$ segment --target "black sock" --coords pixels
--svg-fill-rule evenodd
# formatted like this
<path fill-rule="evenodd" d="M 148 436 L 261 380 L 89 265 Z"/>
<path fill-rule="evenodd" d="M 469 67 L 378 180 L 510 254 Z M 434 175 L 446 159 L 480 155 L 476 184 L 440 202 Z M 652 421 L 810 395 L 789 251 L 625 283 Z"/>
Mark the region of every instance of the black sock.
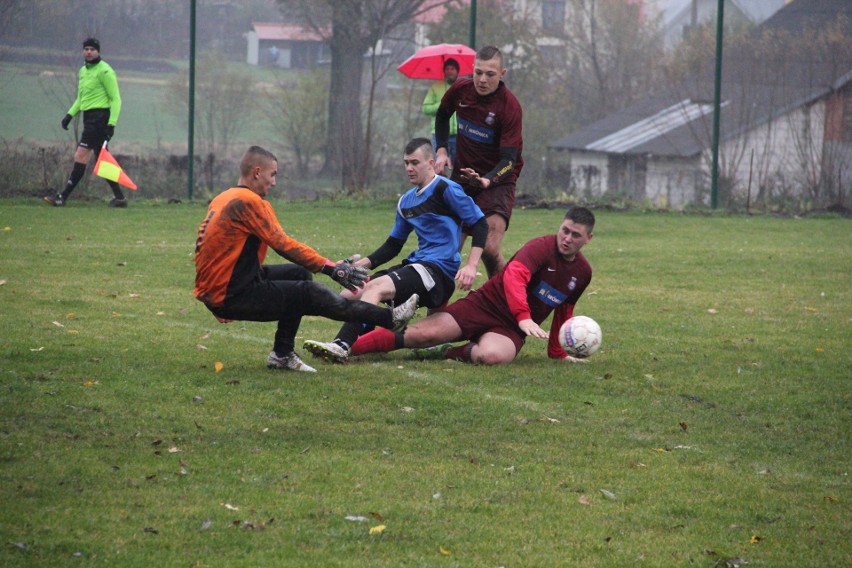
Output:
<path fill-rule="evenodd" d="M 126 199 L 120 188 L 119 184 L 115 181 L 107 180 L 114 194 L 115 198 L 121 200 Z"/>
<path fill-rule="evenodd" d="M 70 195 L 85 173 L 86 168 L 86 164 L 75 162 L 68 180 L 67 181 L 64 189 L 61 194 L 62 199 L 66 200 Z"/>

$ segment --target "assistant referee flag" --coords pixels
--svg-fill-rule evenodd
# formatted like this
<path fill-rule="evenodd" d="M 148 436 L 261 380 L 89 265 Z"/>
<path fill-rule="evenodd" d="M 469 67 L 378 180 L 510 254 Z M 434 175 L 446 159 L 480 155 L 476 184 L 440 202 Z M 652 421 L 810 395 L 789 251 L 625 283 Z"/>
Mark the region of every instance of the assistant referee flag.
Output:
<path fill-rule="evenodd" d="M 99 176 L 109 180 L 114 181 L 130 189 L 134 190 L 138 189 L 136 185 L 125 173 L 119 165 L 115 158 L 108 151 L 105 145 L 101 150 L 97 161 L 94 168 L 94 173 Z"/>

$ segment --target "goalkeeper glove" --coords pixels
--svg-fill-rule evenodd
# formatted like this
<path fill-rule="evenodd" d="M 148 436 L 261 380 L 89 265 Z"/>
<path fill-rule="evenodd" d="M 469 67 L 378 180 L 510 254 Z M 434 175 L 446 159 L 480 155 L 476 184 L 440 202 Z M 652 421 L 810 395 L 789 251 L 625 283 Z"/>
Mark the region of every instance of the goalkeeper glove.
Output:
<path fill-rule="evenodd" d="M 113 125 L 107 125 L 106 129 L 105 130 L 105 138 L 108 142 L 113 137 L 114 133 L 115 126 Z"/>
<path fill-rule="evenodd" d="M 70 114 L 66 114 L 61 121 L 61 125 L 64 130 L 68 130 L 68 127 L 72 119 L 72 117 Z"/>
<path fill-rule="evenodd" d="M 368 279 L 369 272 L 364 268 L 360 266 L 356 266 L 345 260 L 332 265 L 331 263 L 325 265 L 321 271 L 343 286 L 351 291 L 355 291 L 364 285 Z"/>

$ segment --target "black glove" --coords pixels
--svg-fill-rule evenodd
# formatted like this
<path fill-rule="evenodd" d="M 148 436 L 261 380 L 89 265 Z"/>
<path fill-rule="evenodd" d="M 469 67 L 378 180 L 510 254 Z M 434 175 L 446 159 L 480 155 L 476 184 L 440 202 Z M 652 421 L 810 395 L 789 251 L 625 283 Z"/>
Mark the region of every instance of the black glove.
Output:
<path fill-rule="evenodd" d="M 332 267 L 328 266 L 324 267 L 323 272 L 327 274 L 334 280 L 351 291 L 355 291 L 366 283 L 369 273 L 366 268 L 352 265 L 349 261 L 340 261 Z"/>
<path fill-rule="evenodd" d="M 114 134 L 115 126 L 113 125 L 107 125 L 106 129 L 105 130 L 105 139 L 108 141 L 112 138 Z"/>
<path fill-rule="evenodd" d="M 68 127 L 73 117 L 69 114 L 66 114 L 61 121 L 61 125 L 64 130 L 68 130 Z"/>

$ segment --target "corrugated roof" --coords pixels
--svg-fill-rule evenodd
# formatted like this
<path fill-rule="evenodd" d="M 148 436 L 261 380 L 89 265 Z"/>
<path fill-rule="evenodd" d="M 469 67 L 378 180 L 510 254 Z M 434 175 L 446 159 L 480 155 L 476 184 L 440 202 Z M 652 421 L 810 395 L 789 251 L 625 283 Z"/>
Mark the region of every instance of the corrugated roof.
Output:
<path fill-rule="evenodd" d="M 685 99 L 660 111 L 653 115 L 645 118 L 587 145 L 585 149 L 616 153 L 623 153 L 635 148 L 648 141 L 668 133 L 695 119 L 712 112 L 713 108 L 712 104 L 694 102 L 689 99 Z"/>
<path fill-rule="evenodd" d="M 553 149 L 596 151 L 619 154 L 644 154 L 689 157 L 697 155 L 709 146 L 712 118 L 713 76 L 695 75 L 669 91 L 650 96 L 627 108 L 581 128 L 551 144 Z M 722 140 L 732 139 L 749 130 L 821 98 L 852 81 L 852 59 L 835 59 L 831 61 L 816 61 L 808 59 L 806 54 L 793 53 L 779 45 L 779 62 L 760 62 L 761 67 L 776 65 L 778 74 L 769 73 L 761 79 L 753 76 L 755 63 L 748 53 L 738 55 L 726 53 L 722 91 L 723 108 L 720 115 L 720 135 Z M 781 29 L 799 33 L 809 27 L 820 29 L 843 20 L 852 34 L 852 0 L 796 0 L 783 8 L 763 24 L 760 29 Z"/>

